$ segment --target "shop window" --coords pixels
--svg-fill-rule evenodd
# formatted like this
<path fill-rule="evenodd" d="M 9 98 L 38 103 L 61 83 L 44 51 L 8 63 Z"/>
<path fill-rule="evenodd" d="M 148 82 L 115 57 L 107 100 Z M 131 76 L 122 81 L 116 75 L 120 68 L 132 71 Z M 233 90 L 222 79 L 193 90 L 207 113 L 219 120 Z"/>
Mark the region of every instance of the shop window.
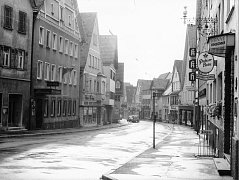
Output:
<path fill-rule="evenodd" d="M 58 117 L 61 116 L 62 104 L 62 100 L 59 98 L 57 101 L 57 115 Z"/>
<path fill-rule="evenodd" d="M 74 100 L 73 103 L 72 115 L 76 115 L 76 100 Z"/>
<path fill-rule="evenodd" d="M 55 102 L 56 102 L 55 98 L 52 98 L 51 101 L 51 117 L 54 117 L 55 115 Z"/>
<path fill-rule="evenodd" d="M 67 110 L 67 100 L 64 100 L 63 103 L 63 113 L 62 111 L 63 116 L 66 116 Z"/>
<path fill-rule="evenodd" d="M 44 99 L 44 111 L 43 115 L 44 117 L 48 117 L 48 99 Z"/>
<path fill-rule="evenodd" d="M 68 116 L 71 116 L 72 114 L 72 100 L 70 98 L 68 101 Z"/>
<path fill-rule="evenodd" d="M 25 12 L 19 11 L 19 17 L 18 28 L 18 32 L 24 34 L 26 34 L 26 20 L 27 14 Z"/>

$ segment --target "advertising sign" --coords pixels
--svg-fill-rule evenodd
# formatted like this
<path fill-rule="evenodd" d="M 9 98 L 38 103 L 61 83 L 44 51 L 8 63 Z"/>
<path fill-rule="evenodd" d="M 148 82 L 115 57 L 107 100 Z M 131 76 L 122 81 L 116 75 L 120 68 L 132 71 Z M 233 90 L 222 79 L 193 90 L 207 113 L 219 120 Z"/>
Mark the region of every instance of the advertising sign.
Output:
<path fill-rule="evenodd" d="M 214 59 L 213 55 L 212 55 L 207 52 L 204 52 L 200 54 L 198 58 L 198 67 L 199 71 L 203 73 L 207 73 L 211 72 L 214 66 Z"/>

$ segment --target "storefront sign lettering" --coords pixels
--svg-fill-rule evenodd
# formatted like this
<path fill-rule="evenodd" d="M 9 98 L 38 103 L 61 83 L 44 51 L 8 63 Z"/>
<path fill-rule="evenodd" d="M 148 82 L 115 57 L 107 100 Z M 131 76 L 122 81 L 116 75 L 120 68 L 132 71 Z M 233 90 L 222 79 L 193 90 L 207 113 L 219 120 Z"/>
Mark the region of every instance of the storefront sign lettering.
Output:
<path fill-rule="evenodd" d="M 212 55 L 206 52 L 204 52 L 200 54 L 198 58 L 198 65 L 199 71 L 203 73 L 207 73 L 211 72 L 214 66 L 214 59 Z"/>

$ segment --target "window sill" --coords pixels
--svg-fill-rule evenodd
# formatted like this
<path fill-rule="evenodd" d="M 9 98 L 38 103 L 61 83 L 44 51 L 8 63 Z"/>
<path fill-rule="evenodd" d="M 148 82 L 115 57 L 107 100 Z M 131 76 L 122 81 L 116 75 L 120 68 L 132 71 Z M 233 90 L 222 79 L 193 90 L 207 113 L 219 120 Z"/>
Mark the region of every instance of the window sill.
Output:
<path fill-rule="evenodd" d="M 18 30 L 18 33 L 24 35 L 26 35 L 26 31 L 22 31 Z"/>
<path fill-rule="evenodd" d="M 14 29 L 11 27 L 9 27 L 5 25 L 6 26 L 3 26 L 4 29 L 12 31 Z"/>

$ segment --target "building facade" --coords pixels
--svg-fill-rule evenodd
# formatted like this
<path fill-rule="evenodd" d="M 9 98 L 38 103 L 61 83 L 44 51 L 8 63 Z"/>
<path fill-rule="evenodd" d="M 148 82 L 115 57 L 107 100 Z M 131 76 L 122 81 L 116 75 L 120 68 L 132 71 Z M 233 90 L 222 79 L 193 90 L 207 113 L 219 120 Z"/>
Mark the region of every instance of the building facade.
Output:
<path fill-rule="evenodd" d="M 80 13 L 77 19 L 79 23 L 81 36 L 82 38 L 80 49 L 81 60 L 80 71 L 80 89 L 79 93 L 80 97 L 80 120 L 82 126 L 91 126 L 102 125 L 106 115 L 105 103 L 106 99 L 106 77 L 103 73 L 103 64 L 101 59 L 100 50 L 99 32 L 97 14 L 95 13 Z"/>
<path fill-rule="evenodd" d="M 45 0 L 34 23 L 34 35 L 33 58 L 32 74 L 33 100 L 35 111 L 32 115 L 32 127 L 35 129 L 49 129 L 71 127 L 75 127 L 79 126 L 78 110 L 79 100 L 79 72 L 80 64 L 79 47 L 80 37 L 79 28 L 76 19 L 78 8 L 76 1 L 66 0 L 54 1 L 56 0 Z"/>
<path fill-rule="evenodd" d="M 239 160 L 238 141 L 238 59 L 238 55 L 239 51 L 238 46 L 238 12 L 239 5 L 238 1 L 228 0 L 224 1 L 220 0 L 215 0 L 213 1 L 197 1 L 197 18 L 206 18 L 210 17 L 212 20 L 211 22 L 199 21 L 202 24 L 197 24 L 198 28 L 198 32 L 199 52 L 206 51 L 213 55 L 214 59 L 214 67 L 211 73 L 215 76 L 215 80 L 208 80 L 206 84 L 206 93 L 207 105 L 204 109 L 207 119 L 206 128 L 213 131 L 213 135 L 209 137 L 209 142 L 214 151 L 215 155 L 222 158 L 226 158 L 231 166 L 232 175 L 234 179 L 238 179 L 239 170 L 238 165 Z M 203 41 L 202 35 L 207 36 L 207 42 Z"/>
<path fill-rule="evenodd" d="M 0 3 L 1 8 L 0 11 L 1 16 L 0 37 L 0 129 L 9 130 L 16 127 L 26 129 L 24 128 L 30 129 L 30 96 L 31 68 L 32 32 L 33 12 L 33 8 L 30 0 L 1 0 Z"/>

